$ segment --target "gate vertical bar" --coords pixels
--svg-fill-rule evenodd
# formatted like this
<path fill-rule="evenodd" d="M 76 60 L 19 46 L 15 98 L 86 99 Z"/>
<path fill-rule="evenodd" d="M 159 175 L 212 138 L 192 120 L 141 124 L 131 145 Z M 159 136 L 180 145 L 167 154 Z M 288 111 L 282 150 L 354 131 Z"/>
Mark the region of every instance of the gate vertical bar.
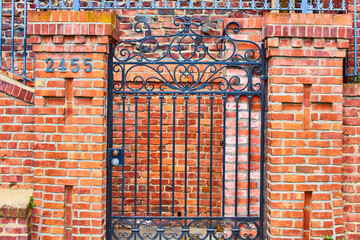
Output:
<path fill-rule="evenodd" d="M 139 95 L 136 94 L 134 97 L 135 99 L 135 137 L 135 151 L 134 149 L 135 155 L 135 164 L 134 183 L 134 211 L 135 217 L 137 214 L 137 177 L 137 173 L 138 169 L 137 164 L 138 158 L 137 160 L 138 144 L 138 103 Z M 135 221 L 135 225 L 136 227 L 136 223 Z"/>
<path fill-rule="evenodd" d="M 159 201 L 159 213 L 160 217 L 162 216 L 162 173 L 163 163 L 162 154 L 163 148 L 162 150 L 163 144 L 162 146 L 163 130 L 163 103 L 164 95 L 160 95 L 160 181 L 159 186 L 160 184 Z M 160 218 L 159 221 L 159 227 L 163 226 L 162 225 L 162 219 Z M 162 234 L 160 231 L 159 240 L 163 239 L 162 238 Z"/>
<path fill-rule="evenodd" d="M 79 11 L 80 9 L 80 0 L 74 0 L 73 3 L 73 10 L 75 11 Z"/>
<path fill-rule="evenodd" d="M 211 117 L 210 128 L 210 168 L 210 216 L 211 218 L 213 214 L 212 210 L 213 206 L 213 166 L 213 114 L 214 116 L 213 111 L 214 113 L 213 107 L 214 95 L 210 95 L 211 105 L 211 114 L 210 119 Z M 212 221 L 210 218 L 210 226 L 212 226 Z M 212 239 L 212 235 L 210 235 L 210 240 Z"/>
<path fill-rule="evenodd" d="M 211 103 L 210 108 L 211 106 L 210 121 L 210 217 L 212 217 L 212 207 L 213 195 L 212 197 L 213 191 L 212 192 L 213 185 L 213 178 L 212 174 L 213 170 L 213 133 L 213 105 L 214 95 L 210 95 L 210 101 Z M 211 225 L 211 221 L 210 219 L 210 223 Z M 211 240 L 211 237 L 210 238 Z"/>
<path fill-rule="evenodd" d="M 121 96 L 122 100 L 122 146 L 124 152 L 125 150 L 125 105 L 126 95 L 124 94 Z M 124 164 L 122 168 L 122 193 L 121 195 L 122 199 L 121 204 L 122 202 L 122 216 L 124 216 L 124 208 L 125 202 L 124 204 L 125 198 L 124 194 L 125 192 L 125 166 L 124 168 L 125 162 L 125 158 L 124 160 Z M 122 79 L 123 89 L 125 84 L 124 81 L 124 75 L 125 67 L 124 64 L 122 69 L 123 71 L 122 75 Z"/>
<path fill-rule="evenodd" d="M 109 47 L 108 66 L 108 75 L 107 98 L 108 101 L 107 104 L 107 149 L 114 147 L 112 142 L 113 136 L 113 46 L 111 42 Z M 111 240 L 112 210 L 112 167 L 109 154 L 111 154 L 107 150 L 107 175 L 106 208 L 106 238 Z"/>
<path fill-rule="evenodd" d="M 239 95 L 237 95 L 235 96 L 236 104 L 236 129 L 235 138 L 236 136 L 235 143 L 236 150 L 235 148 L 235 205 L 234 203 L 235 209 L 235 217 L 237 217 L 238 213 L 238 168 L 238 153 L 239 143 L 238 139 L 239 129 Z"/>
<path fill-rule="evenodd" d="M 236 141 L 235 147 L 236 145 L 235 154 L 235 205 L 234 203 L 235 209 L 235 226 L 237 226 L 238 207 L 238 168 L 238 151 L 239 145 L 238 141 L 239 127 L 239 95 L 235 95 L 236 105 L 236 131 L 235 135 L 236 139 L 235 143 Z M 237 234 L 235 234 L 235 240 L 237 239 Z"/>
<path fill-rule="evenodd" d="M 137 160 L 138 142 L 137 144 L 138 138 L 137 140 L 138 136 L 138 103 L 139 95 L 137 94 L 134 96 L 135 100 L 135 141 L 135 160 L 134 158 L 135 164 L 134 183 L 134 215 L 136 218 L 137 214 L 137 173 L 138 168 L 137 164 L 138 158 Z M 137 226 L 137 221 L 134 222 L 135 228 L 139 228 Z M 134 238 L 135 240 L 137 239 L 137 235 L 135 234 L 134 233 Z M 122 79 L 123 81 L 125 80 L 126 82 L 126 79 Z"/>
<path fill-rule="evenodd" d="M 201 95 L 199 95 L 197 96 L 198 100 L 198 143 L 197 160 L 197 216 L 200 216 L 200 210 L 199 212 L 200 204 L 200 131 L 201 123 L 200 125 L 201 117 L 200 113 L 201 103 Z"/>
<path fill-rule="evenodd" d="M 147 141 L 148 139 L 147 146 L 147 216 L 149 216 L 149 204 L 150 198 L 149 194 L 150 190 L 149 191 L 150 183 L 150 175 L 149 177 L 150 171 L 150 107 L 151 95 L 148 95 L 147 97 L 148 105 L 148 109 L 147 114 L 148 112 L 147 118 L 148 116 L 148 122 L 147 131 L 148 136 Z"/>
<path fill-rule="evenodd" d="M 162 166 L 162 147 L 163 129 L 162 131 L 163 125 L 163 102 L 164 96 L 162 95 L 160 95 L 160 170 L 159 168 L 160 173 L 159 180 L 160 178 L 159 186 L 160 184 L 159 201 L 159 215 L 162 216 Z M 161 240 L 161 236 L 160 234 L 160 238 Z M 161 224 L 161 219 L 160 222 Z"/>
<path fill-rule="evenodd" d="M 222 182 L 222 189 L 223 187 L 222 194 L 222 215 L 224 218 L 225 214 L 225 191 L 226 187 L 225 186 L 226 162 L 226 105 L 227 95 L 223 94 L 225 95 L 222 95 L 223 103 L 223 161 L 222 165 L 223 163 Z"/>
<path fill-rule="evenodd" d="M 261 129 L 260 137 L 261 135 L 260 154 L 260 234 L 259 232 L 260 239 L 263 239 L 264 225 L 263 227 L 264 217 L 263 211 L 264 209 L 264 187 L 265 161 L 264 157 L 265 153 L 265 125 L 266 93 L 266 88 L 265 90 L 267 77 L 266 74 L 266 63 L 265 59 L 266 55 L 265 50 L 265 46 L 263 42 L 261 45 L 261 63 L 262 61 L 261 70 L 261 105 L 261 126 L 260 131 Z"/>
<path fill-rule="evenodd" d="M 354 66 L 355 82 L 357 81 L 357 75 L 360 74 L 358 71 L 358 66 L 357 51 L 358 45 L 357 46 L 358 25 L 357 27 L 359 19 L 358 21 L 357 17 L 357 1 L 360 1 L 358 0 L 354 0 Z"/>
<path fill-rule="evenodd" d="M 264 206 L 264 185 L 265 163 L 264 159 L 265 143 L 265 139 L 264 141 L 265 135 L 265 103 L 266 105 L 265 96 L 265 84 L 262 84 L 261 97 L 261 143 L 260 148 L 261 146 L 260 153 L 260 234 L 260 239 L 263 239 L 264 225 L 263 226 L 264 219 L 264 215 L 263 213 L 264 209 L 263 204 Z"/>
<path fill-rule="evenodd" d="M 247 215 L 250 216 L 250 198 L 251 200 L 250 193 L 250 187 L 251 181 L 250 177 L 251 159 L 251 107 L 252 95 L 249 95 L 248 98 L 248 167 L 248 172 L 247 177 L 248 175 L 247 182 L 247 199 Z M 250 84 L 250 88 L 252 87 Z M 250 72 L 249 74 L 251 74 Z"/>
<path fill-rule="evenodd" d="M 15 8 L 15 0 L 12 0 L 12 4 L 11 7 L 12 11 L 11 16 L 11 72 L 14 72 L 14 36 L 15 38 L 14 33 L 14 24 L 15 18 L 14 20 Z"/>
<path fill-rule="evenodd" d="M 175 132 L 176 124 L 175 126 L 176 116 L 176 97 L 177 99 L 176 95 L 174 95 L 172 96 L 173 102 L 173 160 L 172 158 L 173 163 L 172 180 L 172 216 L 174 216 L 174 204 L 175 196 L 174 198 L 175 192 Z"/>
<path fill-rule="evenodd" d="M 24 0 L 24 21 L 23 19 L 24 29 L 23 44 L 23 82 L 24 86 L 26 83 L 25 79 L 26 77 L 26 72 L 27 68 L 26 63 L 26 51 L 27 47 L 26 42 L 27 22 L 27 0 Z"/>
<path fill-rule="evenodd" d="M 187 93 L 185 96 L 185 179 L 185 205 L 184 214 L 186 218 L 187 216 L 187 152 L 188 130 L 188 100 L 189 96 Z M 185 218 L 185 228 L 187 224 L 187 221 Z M 185 233 L 185 239 L 187 238 Z"/>
<path fill-rule="evenodd" d="M 2 47 L 3 41 L 2 41 L 3 39 L 2 36 L 3 38 L 2 29 L 3 31 L 2 26 L 2 20 L 3 16 L 2 18 L 3 12 L 3 2 L 4 1 L 0 0 L 0 65 L 1 63 L 0 67 L 4 66 L 2 64 Z"/>

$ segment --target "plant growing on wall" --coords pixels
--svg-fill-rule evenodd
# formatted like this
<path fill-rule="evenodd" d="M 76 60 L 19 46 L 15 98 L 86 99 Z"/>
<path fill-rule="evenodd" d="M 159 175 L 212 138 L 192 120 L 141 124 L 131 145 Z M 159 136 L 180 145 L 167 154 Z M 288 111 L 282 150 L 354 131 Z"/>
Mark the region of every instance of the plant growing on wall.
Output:
<path fill-rule="evenodd" d="M 325 236 L 324 235 L 323 240 L 334 240 L 332 236 Z M 344 240 L 345 240 L 345 238 L 341 239 Z"/>

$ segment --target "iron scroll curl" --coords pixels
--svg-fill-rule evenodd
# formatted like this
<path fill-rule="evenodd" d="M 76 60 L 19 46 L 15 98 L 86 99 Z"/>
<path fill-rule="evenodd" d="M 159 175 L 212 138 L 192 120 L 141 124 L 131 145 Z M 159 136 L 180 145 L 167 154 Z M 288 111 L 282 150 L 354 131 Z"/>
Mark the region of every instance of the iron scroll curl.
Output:
<path fill-rule="evenodd" d="M 170 91 L 183 92 L 216 91 L 222 92 L 229 91 L 242 91 L 261 92 L 261 83 L 252 83 L 253 75 L 259 75 L 263 72 L 262 65 L 263 55 L 261 46 L 257 43 L 249 40 L 233 37 L 233 35 L 242 31 L 239 22 L 229 22 L 225 28 L 224 35 L 214 36 L 200 34 L 200 27 L 204 25 L 199 17 L 185 17 L 175 16 L 172 24 L 179 30 L 173 35 L 153 35 L 149 22 L 140 21 L 134 24 L 134 34 L 143 36 L 138 39 L 129 39 L 118 42 L 113 49 L 113 73 L 121 75 L 121 83 L 115 81 L 113 88 L 114 93 L 125 92 L 140 92 Z M 228 68 L 238 69 L 241 74 L 230 76 L 224 74 Z M 160 84 L 160 88 L 154 87 L 155 82 Z M 140 74 L 145 71 L 151 74 Z M 213 83 L 217 83 L 216 90 Z M 133 73 L 138 73 L 135 77 Z"/>

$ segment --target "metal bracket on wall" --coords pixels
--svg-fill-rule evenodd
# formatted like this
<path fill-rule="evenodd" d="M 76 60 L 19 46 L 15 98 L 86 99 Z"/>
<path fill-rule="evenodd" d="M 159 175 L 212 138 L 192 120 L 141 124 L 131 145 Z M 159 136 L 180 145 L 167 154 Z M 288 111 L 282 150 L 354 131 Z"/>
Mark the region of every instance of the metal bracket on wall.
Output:
<path fill-rule="evenodd" d="M 123 149 L 119 149 L 109 148 L 107 154 L 107 156 L 108 162 L 112 164 L 112 166 L 123 166 L 124 164 L 124 151 Z"/>

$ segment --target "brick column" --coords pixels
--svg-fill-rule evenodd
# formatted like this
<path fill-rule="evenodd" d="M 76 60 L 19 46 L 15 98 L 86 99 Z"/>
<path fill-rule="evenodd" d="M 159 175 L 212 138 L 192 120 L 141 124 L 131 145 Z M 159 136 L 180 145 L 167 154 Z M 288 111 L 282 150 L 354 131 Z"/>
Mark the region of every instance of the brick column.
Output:
<path fill-rule="evenodd" d="M 105 99 L 107 84 L 107 60 L 109 48 L 109 42 L 119 38 L 119 33 L 116 29 L 118 23 L 115 16 L 108 12 L 89 12 L 52 11 L 48 12 L 28 12 L 28 33 L 30 41 L 36 54 L 35 127 L 34 178 L 34 202 L 32 239 L 104 239 L 105 234 L 106 152 L 106 132 Z M 46 62 L 47 57 L 54 59 L 53 72 L 45 72 L 51 61 Z M 76 64 L 70 64 L 73 58 L 78 58 L 79 71 L 76 73 Z M 92 63 L 92 72 L 89 65 L 84 63 Z"/>
<path fill-rule="evenodd" d="M 360 83 L 352 83 L 350 84 L 344 84 L 343 93 L 344 100 L 343 101 L 343 177 L 343 190 L 344 218 L 346 238 L 348 240 L 353 240 L 360 239 L 360 203 L 360 176 L 359 172 L 360 166 L 360 94 Z"/>
<path fill-rule="evenodd" d="M 310 14 L 285 14 L 267 14 L 264 18 L 263 36 L 266 41 L 268 62 L 268 109 L 267 188 L 267 233 L 270 239 L 322 239 L 326 234 L 340 240 L 344 235 L 341 181 L 342 165 L 342 104 L 343 62 L 352 32 L 351 16 L 344 15 Z"/>

